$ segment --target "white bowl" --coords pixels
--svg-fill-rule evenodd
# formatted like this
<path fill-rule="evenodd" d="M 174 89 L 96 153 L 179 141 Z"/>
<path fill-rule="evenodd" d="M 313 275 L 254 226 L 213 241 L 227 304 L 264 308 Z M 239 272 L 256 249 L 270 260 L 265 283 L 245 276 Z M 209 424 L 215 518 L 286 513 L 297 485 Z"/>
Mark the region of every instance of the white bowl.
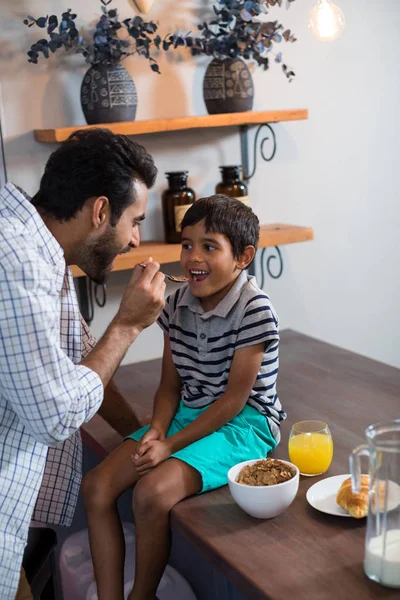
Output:
<path fill-rule="evenodd" d="M 299 484 L 299 469 L 293 464 L 287 461 L 281 460 L 295 470 L 295 476 L 285 482 L 273 485 L 265 486 L 251 486 L 239 483 L 236 480 L 240 471 L 244 466 L 253 464 L 263 459 L 256 459 L 242 462 L 231 468 L 228 473 L 228 483 L 231 494 L 233 498 L 236 502 L 245 512 L 254 517 L 262 519 L 267 519 L 275 517 L 288 508 L 293 501 L 297 493 Z"/>

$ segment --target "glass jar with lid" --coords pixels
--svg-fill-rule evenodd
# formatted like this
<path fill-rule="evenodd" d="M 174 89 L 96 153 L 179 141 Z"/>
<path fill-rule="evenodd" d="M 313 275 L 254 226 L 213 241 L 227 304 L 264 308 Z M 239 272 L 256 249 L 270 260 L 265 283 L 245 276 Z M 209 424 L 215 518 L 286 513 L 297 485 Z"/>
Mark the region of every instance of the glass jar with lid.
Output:
<path fill-rule="evenodd" d="M 187 186 L 188 171 L 180 171 L 176 172 L 166 172 L 169 187 L 162 193 L 162 202 L 165 238 L 166 243 L 180 243 L 181 239 L 181 223 L 186 212 L 196 199 L 194 190 Z"/>
<path fill-rule="evenodd" d="M 241 171 L 241 165 L 234 165 L 232 166 L 220 166 L 220 169 L 222 177 L 222 181 L 218 183 L 215 190 L 217 194 L 224 194 L 237 199 L 249 206 L 248 190 L 247 185 L 240 179 Z"/>

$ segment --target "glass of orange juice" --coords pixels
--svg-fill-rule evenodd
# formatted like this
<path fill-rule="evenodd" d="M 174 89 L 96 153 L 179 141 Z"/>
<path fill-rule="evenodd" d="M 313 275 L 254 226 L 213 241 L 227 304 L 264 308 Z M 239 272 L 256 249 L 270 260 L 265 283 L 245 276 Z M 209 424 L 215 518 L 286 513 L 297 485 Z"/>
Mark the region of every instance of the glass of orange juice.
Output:
<path fill-rule="evenodd" d="M 333 455 L 333 443 L 331 434 L 328 425 L 322 421 L 310 420 L 296 423 L 292 426 L 289 438 L 288 448 L 290 461 L 298 467 L 301 474 L 308 476 L 315 476 L 325 473 L 328 469 L 331 463 Z"/>

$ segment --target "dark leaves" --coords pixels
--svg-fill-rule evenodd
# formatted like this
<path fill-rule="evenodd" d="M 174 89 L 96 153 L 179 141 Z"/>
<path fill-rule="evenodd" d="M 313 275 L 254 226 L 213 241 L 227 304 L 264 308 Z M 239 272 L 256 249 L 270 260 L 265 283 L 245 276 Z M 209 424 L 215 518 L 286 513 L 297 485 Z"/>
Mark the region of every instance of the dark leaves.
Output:
<path fill-rule="evenodd" d="M 284 31 L 282 35 L 283 39 L 287 42 L 289 42 L 293 43 L 298 40 L 297 39 L 292 33 L 291 35 L 291 30 L 289 29 L 285 31 Z"/>
<path fill-rule="evenodd" d="M 295 76 L 295 74 L 292 70 L 287 67 L 287 65 L 283 64 L 282 67 L 282 69 L 284 73 L 288 79 L 289 82 L 291 82 L 293 77 Z"/>
<path fill-rule="evenodd" d="M 47 34 L 51 35 L 53 31 L 57 28 L 58 24 L 58 19 L 55 15 L 51 15 L 48 20 Z"/>
<path fill-rule="evenodd" d="M 48 17 L 40 17 L 40 18 L 36 20 L 36 25 L 41 28 L 45 28 L 47 24 Z"/>
<path fill-rule="evenodd" d="M 269 57 L 274 48 L 274 44 L 278 44 L 284 41 L 294 43 L 296 39 L 289 29 L 284 30 L 284 26 L 277 21 L 267 21 L 258 17 L 266 15 L 270 7 L 283 6 L 283 0 L 217 0 L 213 17 L 209 22 L 201 22 L 198 26 L 199 36 L 195 38 L 182 36 L 186 46 L 190 48 L 193 56 L 204 54 L 219 59 L 240 57 L 246 60 L 253 60 L 266 71 L 269 67 Z M 294 72 L 286 66 L 285 74 L 290 81 L 294 76 Z M 281 64 L 284 56 L 280 52 L 275 55 L 275 62 Z"/>
<path fill-rule="evenodd" d="M 194 56 L 203 54 L 220 58 L 241 58 L 254 61 L 266 71 L 269 66 L 269 57 L 274 48 L 274 44 L 284 41 L 293 43 L 297 40 L 289 29 L 284 30 L 283 26 L 277 21 L 266 22 L 257 17 L 267 14 L 270 7 L 282 5 L 282 0 L 214 0 L 213 16 L 209 22 L 204 21 L 198 25 L 199 34 L 194 38 L 190 33 L 168 35 L 163 38 L 157 33 L 158 25 L 152 21 L 146 21 L 139 15 L 119 22 L 117 8 L 107 8 L 113 0 L 101 0 L 102 13 L 94 28 L 91 40 L 84 39 L 75 24 L 76 15 L 69 9 L 63 12 L 59 18 L 55 15 L 36 18 L 29 16 L 23 22 L 28 27 L 35 25 L 46 30 L 49 40 L 41 40 L 32 46 L 28 54 L 28 61 L 36 64 L 41 55 L 47 57 L 61 48 L 81 54 L 88 64 L 117 64 L 127 56 L 136 54 L 149 60 L 152 71 L 159 73 L 158 65 L 151 55 L 153 48 L 167 52 L 171 48 L 188 47 Z M 283 71 L 290 82 L 295 73 L 286 66 L 282 65 Z M 282 63 L 283 59 L 281 51 L 275 56 L 275 62 Z M 285 0 L 290 3 L 296 0 Z"/>
<path fill-rule="evenodd" d="M 166 51 L 172 46 L 179 46 L 186 45 L 186 40 L 184 36 L 179 36 L 175 39 L 162 39 L 157 33 L 158 25 L 152 21 L 145 21 L 140 15 L 120 22 L 118 18 L 118 12 L 116 8 L 106 8 L 113 0 L 101 0 L 102 13 L 94 28 L 92 40 L 84 39 L 75 24 L 76 14 L 69 9 L 61 13 L 60 19 L 55 15 L 36 18 L 29 16 L 22 22 L 29 27 L 35 25 L 42 29 L 46 29 L 49 40 L 42 39 L 32 45 L 28 53 L 28 61 L 36 65 L 41 54 L 48 59 L 50 52 L 55 53 L 59 48 L 81 54 L 88 64 L 117 64 L 126 57 L 133 54 L 143 56 L 149 60 L 151 69 L 155 72 L 160 73 L 157 63 L 151 56 L 152 47 Z M 125 35 L 118 34 L 121 29 L 125 31 Z"/>

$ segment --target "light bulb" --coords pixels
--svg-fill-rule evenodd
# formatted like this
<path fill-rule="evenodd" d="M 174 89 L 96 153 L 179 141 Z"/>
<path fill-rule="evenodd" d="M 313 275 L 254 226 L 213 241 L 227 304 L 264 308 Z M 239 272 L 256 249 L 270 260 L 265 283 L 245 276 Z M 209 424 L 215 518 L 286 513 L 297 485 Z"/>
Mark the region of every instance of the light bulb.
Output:
<path fill-rule="evenodd" d="M 311 30 L 314 37 L 322 41 L 332 41 L 341 35 L 345 25 L 345 19 L 342 10 L 330 0 L 318 0 L 318 4 L 312 9 L 309 16 L 308 25 Z"/>

